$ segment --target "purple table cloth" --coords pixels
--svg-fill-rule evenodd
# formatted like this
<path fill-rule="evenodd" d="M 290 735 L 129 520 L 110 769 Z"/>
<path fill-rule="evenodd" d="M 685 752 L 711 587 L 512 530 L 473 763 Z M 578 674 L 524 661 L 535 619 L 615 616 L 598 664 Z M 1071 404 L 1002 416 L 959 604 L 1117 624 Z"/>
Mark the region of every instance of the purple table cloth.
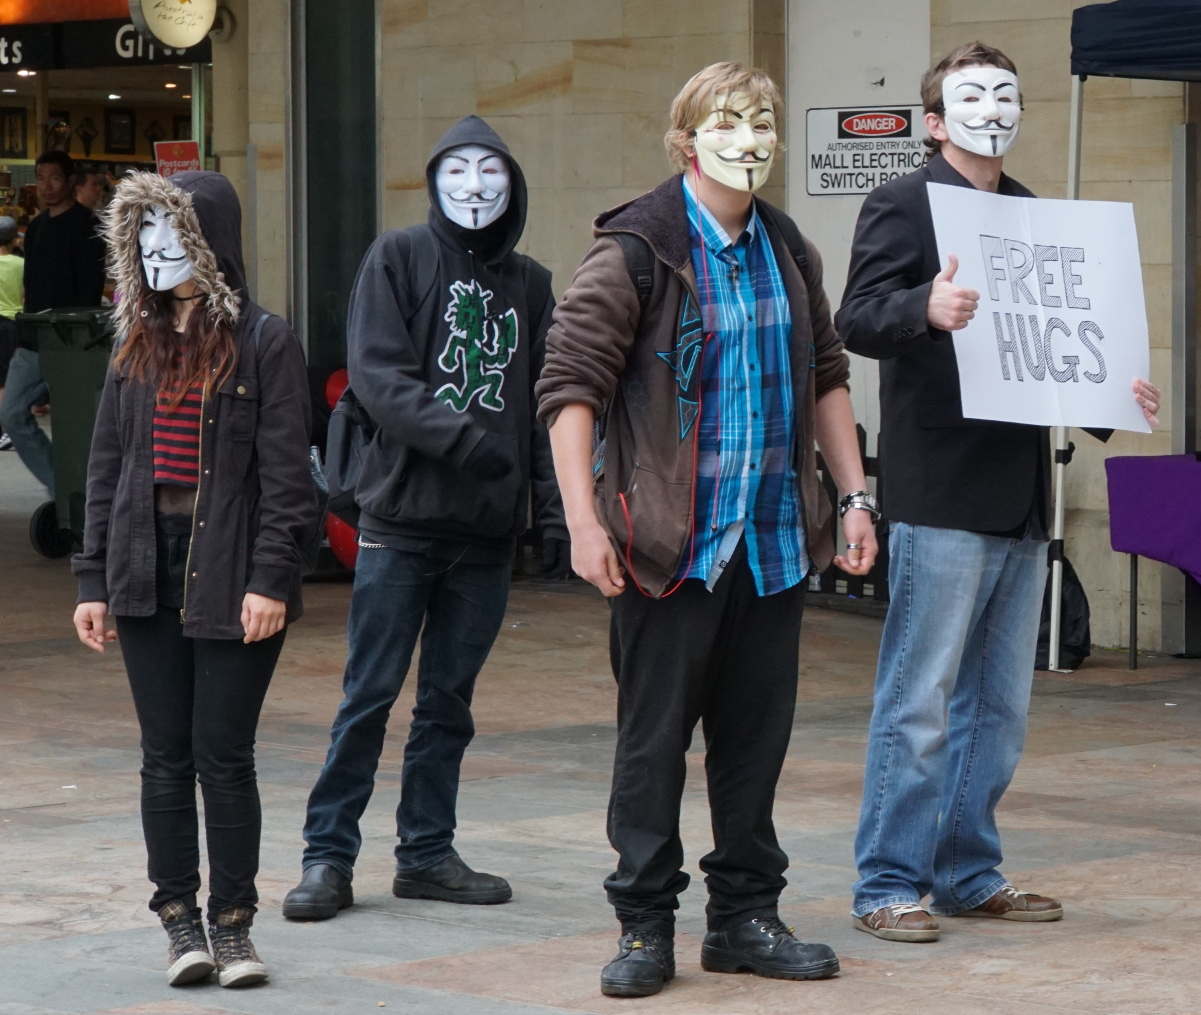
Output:
<path fill-rule="evenodd" d="M 1110 516 L 1111 546 L 1117 552 L 1137 554 L 1175 566 L 1201 583 L 1201 464 L 1195 455 L 1113 457 L 1106 460 Z"/>

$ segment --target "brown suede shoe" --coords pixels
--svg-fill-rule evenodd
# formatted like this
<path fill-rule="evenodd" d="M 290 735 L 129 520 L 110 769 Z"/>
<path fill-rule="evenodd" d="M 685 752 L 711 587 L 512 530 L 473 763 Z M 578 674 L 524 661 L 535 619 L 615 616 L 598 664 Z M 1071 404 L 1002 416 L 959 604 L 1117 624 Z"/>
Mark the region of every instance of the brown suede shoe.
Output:
<path fill-rule="evenodd" d="M 1063 910 L 1059 901 L 1055 899 L 1017 890 L 1012 885 L 1006 885 L 980 906 L 954 915 L 960 917 L 971 917 L 999 919 L 1022 922 L 1050 922 L 1060 920 L 1063 916 Z"/>
<path fill-rule="evenodd" d="M 940 933 L 938 924 L 934 917 L 916 904 L 902 904 L 884 907 L 862 917 L 853 917 L 853 925 L 858 929 L 885 940 L 908 942 L 937 942 Z"/>

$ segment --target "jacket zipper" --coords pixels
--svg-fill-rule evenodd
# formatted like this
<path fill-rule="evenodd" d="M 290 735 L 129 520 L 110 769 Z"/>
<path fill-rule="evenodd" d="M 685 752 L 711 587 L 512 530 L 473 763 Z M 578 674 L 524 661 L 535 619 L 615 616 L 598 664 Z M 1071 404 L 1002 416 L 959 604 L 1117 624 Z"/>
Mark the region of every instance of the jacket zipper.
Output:
<path fill-rule="evenodd" d="M 200 419 L 200 431 L 198 445 L 197 476 L 196 495 L 193 510 L 193 517 L 185 568 L 183 606 L 180 610 L 180 620 L 181 624 L 185 623 L 188 594 L 188 589 L 191 576 L 191 563 L 197 524 L 197 513 L 200 503 L 200 493 L 203 474 L 203 454 L 206 410 L 207 402 L 207 384 L 202 389 L 202 395 Z"/>

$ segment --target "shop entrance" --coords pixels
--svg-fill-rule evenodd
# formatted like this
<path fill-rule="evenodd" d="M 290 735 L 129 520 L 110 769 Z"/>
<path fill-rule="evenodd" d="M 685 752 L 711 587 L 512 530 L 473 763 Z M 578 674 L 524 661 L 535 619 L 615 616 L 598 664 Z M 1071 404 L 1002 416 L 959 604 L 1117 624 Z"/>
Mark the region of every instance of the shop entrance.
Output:
<path fill-rule="evenodd" d="M 101 205 L 113 182 L 129 169 L 155 170 L 155 142 L 198 140 L 202 156 L 208 151 L 211 126 L 207 98 L 211 85 L 210 45 L 207 40 L 189 50 L 170 50 L 142 38 L 128 17 L 109 17 L 111 7 L 128 7 L 102 0 L 96 3 L 25 3 L 22 19 L 53 18 L 0 25 L 0 203 L 23 227 L 38 210 L 34 181 L 34 161 L 43 151 L 60 150 L 71 155 L 88 186 L 80 189 L 80 200 Z M 75 20 L 55 19 L 52 9 Z"/>

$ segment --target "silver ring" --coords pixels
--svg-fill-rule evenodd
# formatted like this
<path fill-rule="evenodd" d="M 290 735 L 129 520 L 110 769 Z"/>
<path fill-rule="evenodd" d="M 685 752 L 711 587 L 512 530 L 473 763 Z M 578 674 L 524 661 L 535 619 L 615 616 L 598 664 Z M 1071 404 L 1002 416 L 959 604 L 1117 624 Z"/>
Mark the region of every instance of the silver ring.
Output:
<path fill-rule="evenodd" d="M 845 547 L 849 550 L 856 549 L 861 549 L 861 544 L 857 543 L 847 543 Z"/>

